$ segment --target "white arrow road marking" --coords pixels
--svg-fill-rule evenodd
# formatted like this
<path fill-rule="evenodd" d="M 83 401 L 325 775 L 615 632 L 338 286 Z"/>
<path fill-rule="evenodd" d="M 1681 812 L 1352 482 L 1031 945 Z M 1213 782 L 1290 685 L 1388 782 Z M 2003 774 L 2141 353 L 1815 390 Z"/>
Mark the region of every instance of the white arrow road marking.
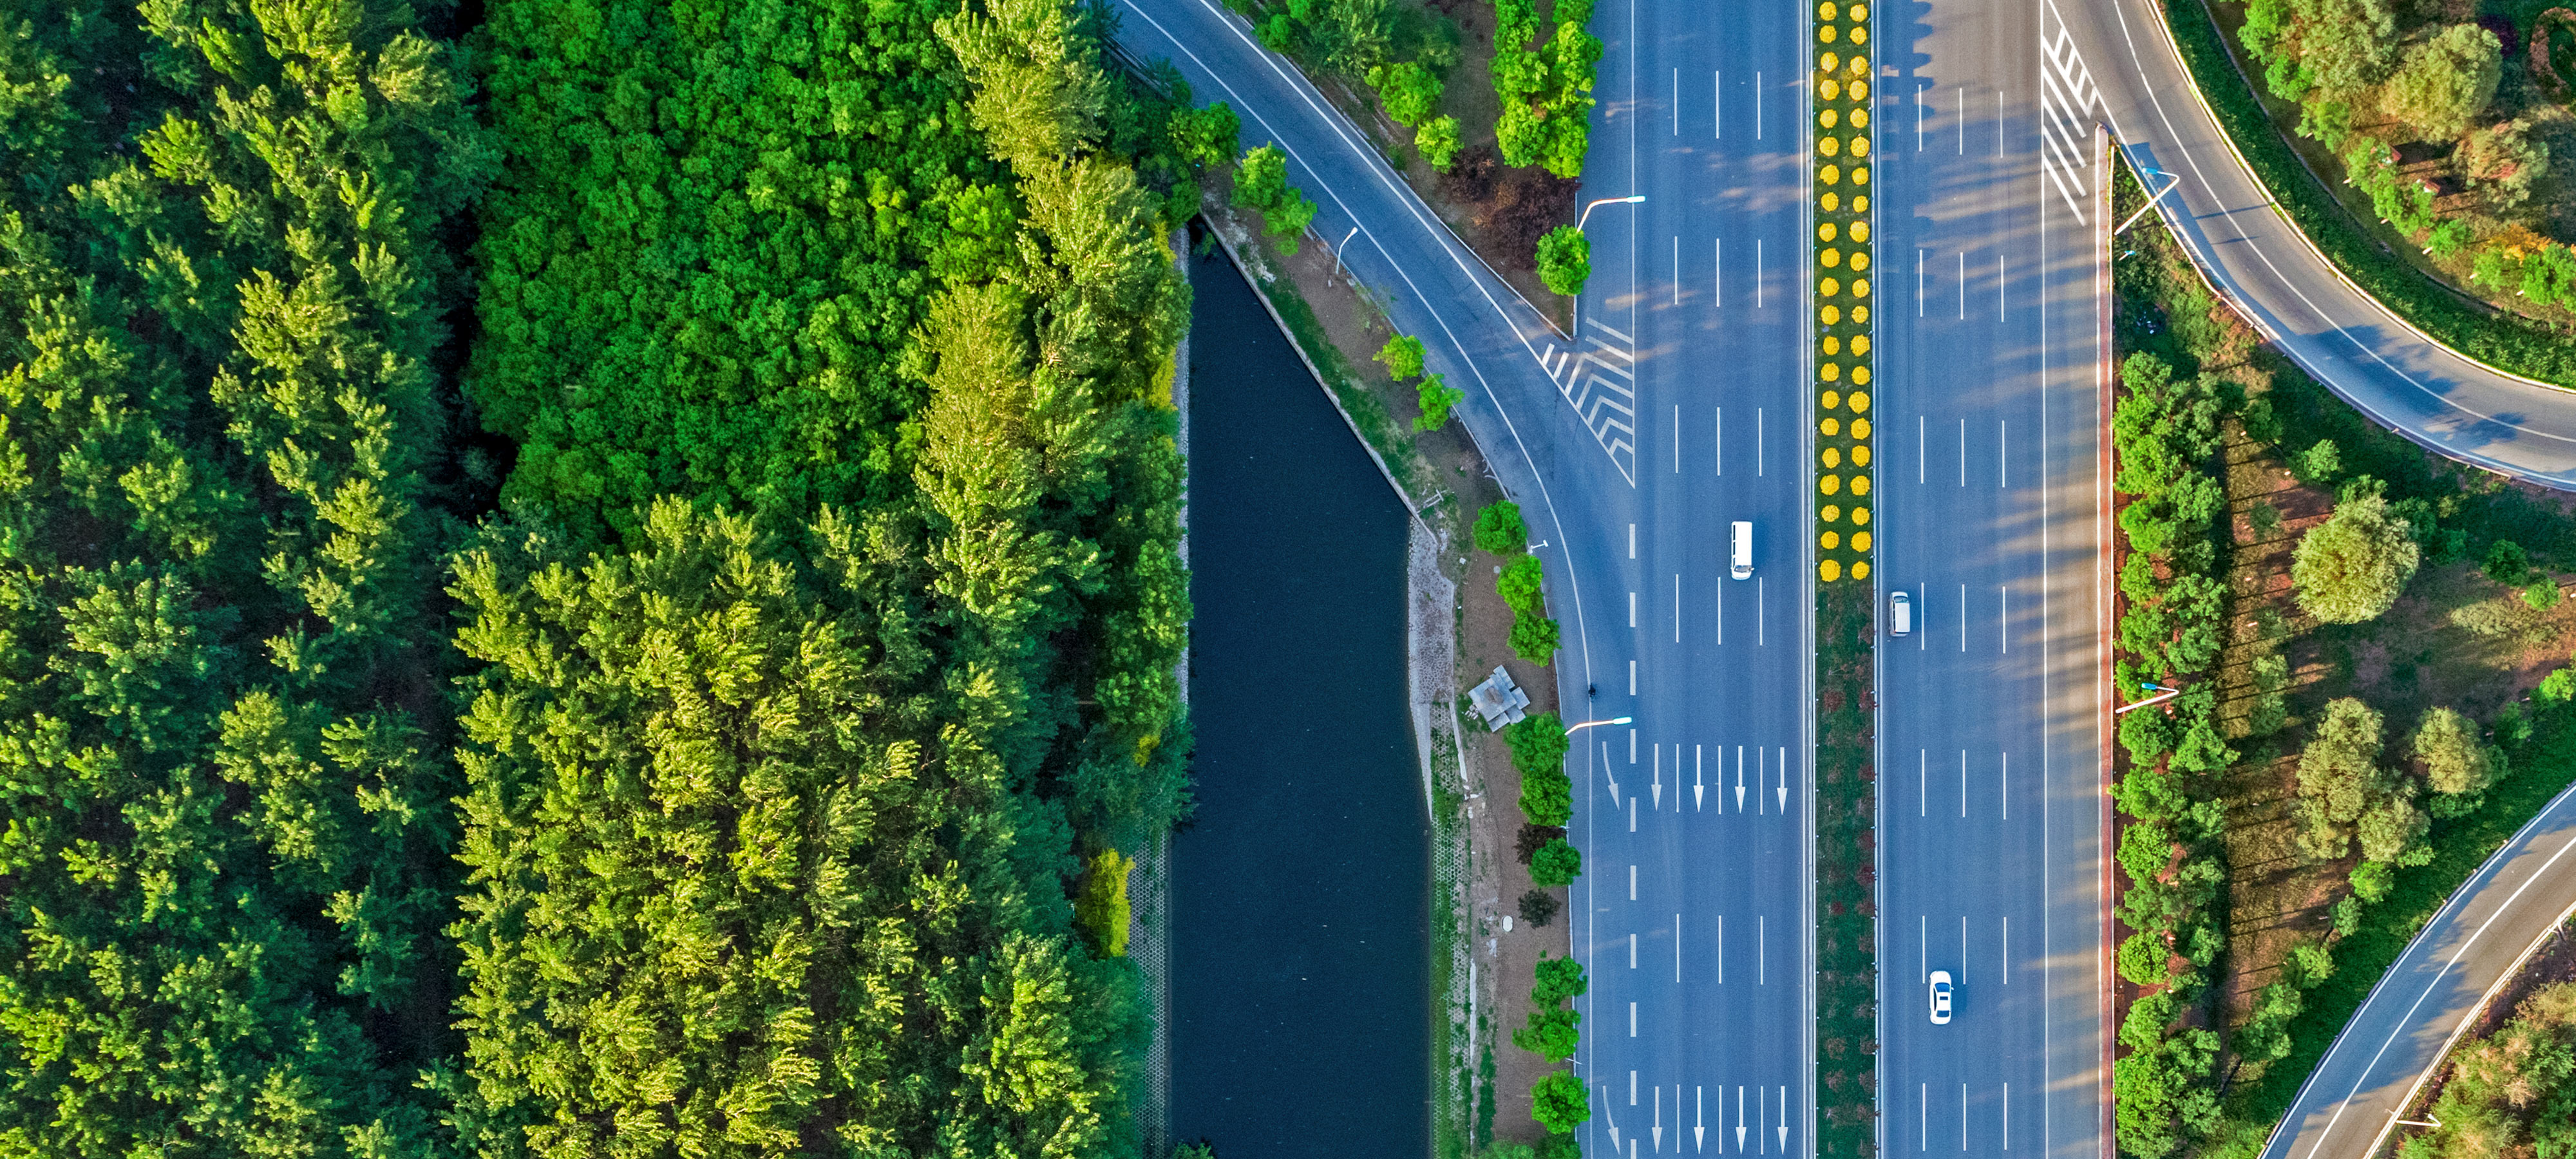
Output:
<path fill-rule="evenodd" d="M 1694 1086 L 1695 1111 L 1694 1116 L 1694 1152 L 1704 1149 L 1704 1087 Z"/>
<path fill-rule="evenodd" d="M 1654 747 L 1653 755 L 1654 763 L 1651 789 L 1653 806 L 1660 812 L 1660 796 L 1662 787 L 1660 781 L 1660 746 L 1659 741 Z M 1676 768 L 1678 777 L 1678 747 Z"/>
<path fill-rule="evenodd" d="M 1702 781 L 1704 769 L 1704 755 L 1701 746 L 1694 744 L 1694 811 L 1698 811 L 1704 804 L 1704 785 Z"/>
<path fill-rule="evenodd" d="M 1784 746 L 1779 750 L 1780 762 L 1779 774 L 1780 778 L 1777 792 L 1779 807 L 1785 816 L 1786 789 L 1785 782 L 1786 760 L 1786 750 Z"/>
<path fill-rule="evenodd" d="M 1737 1120 L 1735 1130 L 1739 1155 L 1745 1140 L 1746 1132 L 1743 1113 L 1744 1089 L 1740 1084 L 1737 1089 Z"/>
<path fill-rule="evenodd" d="M 1663 1128 L 1661 1121 L 1661 1089 L 1660 1084 L 1657 1089 L 1654 1104 L 1654 1115 L 1652 1129 L 1652 1137 L 1656 1153 L 1660 1154 L 1660 1144 Z"/>
<path fill-rule="evenodd" d="M 1780 1113 L 1779 1124 L 1776 1129 L 1780 1146 L 1784 1155 L 1787 1155 L 1786 1142 L 1786 1136 L 1788 1132 L 1788 1127 L 1786 1111 L 1786 1085 L 1779 1087 L 1780 1103 Z"/>
<path fill-rule="evenodd" d="M 1743 747 L 1739 745 L 1736 752 L 1736 772 L 1737 782 L 1735 788 L 1736 803 L 1739 813 L 1744 802 L 1745 790 L 1743 779 Z"/>
<path fill-rule="evenodd" d="M 1614 773 L 1610 771 L 1613 767 L 1610 760 L 1609 745 L 1605 738 L 1600 744 L 1602 755 L 1602 768 L 1607 782 L 1612 804 L 1616 808 L 1619 804 L 1619 789 Z"/>
<path fill-rule="evenodd" d="M 1620 1149 L 1619 1130 L 1616 1124 L 1611 1094 L 1605 1082 L 1600 1087 L 1604 1103 L 1604 1114 L 1608 1125 L 1613 1151 Z M 1632 1070 L 1632 1097 L 1634 1073 Z"/>

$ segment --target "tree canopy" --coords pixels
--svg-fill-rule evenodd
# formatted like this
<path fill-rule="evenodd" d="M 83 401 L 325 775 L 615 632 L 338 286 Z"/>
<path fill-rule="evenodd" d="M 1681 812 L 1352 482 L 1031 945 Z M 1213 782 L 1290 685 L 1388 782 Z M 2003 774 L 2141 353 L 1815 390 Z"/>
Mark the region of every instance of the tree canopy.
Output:
<path fill-rule="evenodd" d="M 526 236 L 575 244 L 577 262 L 493 266 L 484 292 L 562 312 L 546 341 L 678 353 L 679 393 L 634 404 L 708 440 L 613 489 L 568 489 L 523 453 L 511 513 L 464 558 L 453 593 L 473 617 L 459 644 L 479 663 L 466 725 L 465 1029 L 473 1129 L 569 1157 L 618 1141 L 685 1154 L 798 1149 L 818 1141 L 908 1153 L 1129 1155 L 1138 1143 L 1128 1113 L 1146 1025 L 1134 975 L 1108 926 L 1075 922 L 1076 883 L 1180 813 L 1186 736 L 1174 676 L 1188 610 L 1176 545 L 1180 474 L 1164 378 L 1188 303 L 1162 231 L 1168 199 L 1139 178 L 1140 161 L 1185 173 L 1232 129 L 1207 117 L 1153 109 L 1106 67 L 1081 11 L 1059 0 L 745 10 L 675 21 L 648 0 L 595 27 L 556 20 L 542 0 L 510 0 L 496 16 L 521 54 L 503 123 L 644 154 L 674 194 L 636 204 L 688 219 L 588 236 L 575 226 Z M 546 145 L 524 162 L 574 203 L 635 187 L 632 176 Z M 578 309 L 585 280 L 628 261 L 673 279 L 612 311 Z M 590 399 L 518 379 L 532 409 L 493 418 L 569 431 Z M 620 103 L 648 93 L 669 123 L 624 121 Z"/>
<path fill-rule="evenodd" d="M 2501 78 L 2501 44 L 2492 32 L 2473 23 L 2449 25 L 2426 41 L 2410 46 L 2388 83 L 2382 100 L 2385 111 L 2429 140 L 2446 141 L 2459 137 L 2493 98 Z"/>
<path fill-rule="evenodd" d="M 2421 551 L 2406 520 L 2394 515 L 2383 497 L 2365 493 L 2339 503 L 2327 521 L 2309 530 L 2294 549 L 2292 576 L 2300 606 L 2319 619 L 2331 623 L 2360 623 L 2375 618 L 2393 606 L 2420 563 Z"/>
<path fill-rule="evenodd" d="M 435 1154 L 441 1139 L 421 1071 L 437 1068 L 452 965 L 437 932 L 450 904 L 453 776 L 438 691 L 444 624 L 435 600 L 438 555 L 473 490 L 445 439 L 452 419 L 434 369 L 463 285 L 442 237 L 466 216 L 493 167 L 456 60 L 395 4 L 207 0 L 137 5 L 81 0 L 20 8 L 0 60 L 8 107 L 0 129 L 0 456 L 0 758 L 8 914 L 0 938 L 0 1149 L 25 1154 Z"/>
<path fill-rule="evenodd" d="M 379 1156 L 784 1153 L 1133 1155 L 1144 1006 L 1110 920 L 1078 922 L 1073 898 L 1184 811 L 1188 727 L 1176 680 L 1189 604 L 1177 546 L 1181 473 L 1166 374 L 1188 304 L 1166 229 L 1236 145 L 1229 111 L 1191 108 L 1185 86 L 1104 66 L 1096 11 L 1061 0 L 811 0 L 743 9 L 676 0 L 493 0 L 469 55 L 431 37 L 453 7 L 372 0 L 69 0 L 12 14 L 0 70 L 0 752 L 7 915 L 0 946 L 0 1152 Z"/>

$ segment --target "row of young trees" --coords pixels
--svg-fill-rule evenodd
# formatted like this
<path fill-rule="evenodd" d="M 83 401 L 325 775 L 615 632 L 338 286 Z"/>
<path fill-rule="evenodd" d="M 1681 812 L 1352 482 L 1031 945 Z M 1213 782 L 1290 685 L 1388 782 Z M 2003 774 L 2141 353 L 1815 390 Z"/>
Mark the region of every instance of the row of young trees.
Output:
<path fill-rule="evenodd" d="M 1570 885 L 1581 869 L 1581 856 L 1564 838 L 1572 814 L 1571 783 L 1564 764 L 1570 745 L 1562 720 L 1551 712 L 1525 718 L 1508 729 L 1505 736 L 1522 785 L 1518 803 L 1524 818 L 1516 843 L 1519 859 L 1528 866 L 1535 886 L 1519 900 L 1519 916 L 1534 925 L 1546 925 L 1558 908 L 1554 895 L 1542 891 Z M 1512 1032 L 1513 1044 L 1560 1065 L 1571 1058 L 1579 1044 L 1580 1014 L 1568 1004 L 1589 988 L 1581 966 L 1574 959 L 1542 957 L 1537 964 L 1530 1012 L 1523 1027 Z M 1532 1089 L 1533 1118 L 1549 1132 L 1545 1140 L 1521 1159 L 1571 1159 L 1581 1153 L 1573 1131 L 1589 1118 L 1588 1096 L 1577 1075 L 1561 1067 L 1542 1076 Z"/>
<path fill-rule="evenodd" d="M 2225 492 L 2212 468 L 2227 400 L 2218 384 L 2201 375 L 2182 375 L 2154 354 L 2137 353 L 2125 360 L 2113 416 L 2116 491 L 2126 497 L 2119 521 L 2123 551 L 2117 581 L 2123 605 L 2115 630 L 2115 676 L 2120 696 L 2139 701 L 2153 694 L 2147 686 L 2188 688 L 2180 697 L 2123 713 L 2118 734 L 2129 761 L 2114 790 L 2122 821 L 2115 854 L 2127 882 L 2114 912 L 2129 933 L 2116 948 L 2115 963 L 2122 978 L 2145 991 L 2130 1004 L 2117 1033 L 2125 1054 L 2115 1062 L 2116 1135 L 2121 1151 L 2147 1159 L 2168 1155 L 2217 1126 L 2220 1108 L 2213 1079 L 2221 1048 L 2218 1034 L 2186 1017 L 2207 1000 L 2208 972 L 2227 946 L 2223 907 L 2215 905 L 2225 885 L 2224 812 L 2214 777 L 2236 759 L 2217 723 L 2217 689 L 2206 679 L 2218 659 L 2226 615 L 2220 555 Z"/>
<path fill-rule="evenodd" d="M 2123 542 L 2115 672 L 2123 696 L 2139 700 L 2158 688 L 2185 687 L 2169 704 L 2127 711 L 2118 730 L 2130 763 L 2115 790 L 2124 821 L 2115 853 L 2128 883 L 2116 913 L 2129 933 L 2115 953 L 2119 975 L 2143 990 L 2122 1020 L 2116 1082 L 2119 1146 L 2149 1159 L 2187 1148 L 2218 1129 L 2223 1116 L 2214 1076 L 2225 1061 L 2263 1065 L 2291 1054 L 2290 1024 L 2304 1009 L 2303 995 L 2334 973 L 2331 937 L 2293 946 L 2278 977 L 2256 995 L 2245 1022 L 2227 1039 L 2190 1017 L 2209 1000 L 2208 975 L 2228 944 L 2219 900 L 2226 886 L 2225 813 L 2214 779 L 2238 758 L 2220 726 L 2214 676 L 2227 616 L 2221 550 L 2227 504 L 2214 466 L 2234 385 L 2180 374 L 2154 354 L 2138 353 L 2126 360 L 2113 422 Z M 2409 740 L 2405 763 L 2383 759 L 2383 717 L 2358 698 L 2328 702 L 2298 758 L 2296 807 L 2303 856 L 2322 863 L 2360 854 L 2352 891 L 2335 908 L 2335 937 L 2357 929 L 2365 906 L 2387 897 L 2395 870 L 2431 858 L 2425 839 L 2433 818 L 2469 813 L 2503 770 L 2504 758 L 2462 714 L 2443 706 L 2426 710 Z M 2387 503 L 2376 479 L 2344 479 L 2343 498 L 2329 519 L 2306 532 L 2294 551 L 2292 574 L 2301 608 L 2326 623 L 2363 623 L 2393 606 L 2431 538 L 2447 556 L 2460 538 L 2438 532 L 2429 502 Z M 2259 738 L 2285 727 L 2288 674 L 2284 657 L 2272 652 L 2251 660 L 2254 694 L 2244 733 Z M 2340 471 L 2331 442 L 2298 456 L 2302 476 L 2328 486 Z M 2248 433 L 2266 433 L 2275 422 L 2266 399 L 2242 406 Z"/>
<path fill-rule="evenodd" d="M 1406 379 L 1416 379 L 1416 402 L 1419 413 L 1412 426 L 1416 432 L 1438 431 L 1447 424 L 1452 408 L 1466 397 L 1463 391 L 1447 385 L 1442 374 L 1424 372 L 1425 349 L 1419 338 L 1409 335 L 1396 335 L 1388 340 L 1374 357 L 1400 386 Z"/>
<path fill-rule="evenodd" d="M 1533 926 L 1544 926 L 1553 919 L 1562 904 L 1551 891 L 1571 885 L 1582 872 L 1582 857 L 1566 838 L 1574 808 L 1573 787 L 1565 763 L 1572 744 L 1563 721 L 1553 712 L 1533 714 L 1507 727 L 1503 735 L 1520 785 L 1517 805 L 1523 817 L 1515 842 L 1516 859 L 1527 868 L 1533 887 L 1517 900 L 1517 917 Z M 1516 503 L 1500 499 L 1479 511 L 1472 532 L 1479 550 L 1507 559 L 1496 577 L 1499 592 L 1516 613 L 1511 643 L 1524 659 L 1543 664 L 1552 660 L 1557 626 L 1543 617 L 1543 576 L 1538 558 L 1527 550 L 1527 530 Z M 1525 1026 L 1512 1032 L 1514 1045 L 1558 1064 L 1570 1059 L 1579 1043 L 1580 1014 L 1567 1004 L 1588 988 L 1580 964 L 1569 958 L 1543 958 L 1537 964 L 1530 1011 Z M 1559 1067 L 1542 1076 L 1532 1090 L 1533 1116 L 1549 1133 L 1537 1148 L 1506 1144 L 1493 1154 L 1521 1159 L 1568 1159 L 1581 1153 L 1573 1131 L 1589 1118 L 1588 1095 L 1573 1071 Z"/>
<path fill-rule="evenodd" d="M 440 238 L 466 215 L 492 171 L 493 152 L 468 112 L 458 63 L 399 6 L 330 0 L 69 1 L 13 8 L 0 36 L 0 455 L 0 898 L 0 1149 L 25 1154 L 423 1154 L 437 1151 L 435 1099 L 415 1083 L 439 1062 L 452 967 L 437 932 L 449 913 L 452 765 L 438 687 L 445 624 L 435 605 L 437 561 L 474 489 L 457 481 L 446 443 L 454 418 L 434 370 L 462 284 Z"/>
<path fill-rule="evenodd" d="M 2140 698 L 2156 687 L 2185 686 L 2165 720 L 2154 705 L 2125 713 L 2119 731 L 2131 761 L 2115 790 L 2124 821 L 2116 851 L 2127 885 L 2116 913 L 2130 933 L 2116 949 L 2118 974 L 2141 990 L 2122 1021 L 2116 1074 L 2118 1145 L 2139 1156 L 2171 1155 L 2226 1132 L 2218 1074 L 2280 1062 L 2298 1049 L 2291 1032 L 2315 988 L 2335 974 L 2337 943 L 2361 929 L 2369 907 L 2391 897 L 2399 870 L 2431 861 L 2435 823 L 2475 812 L 2507 770 L 2506 754 L 2469 718 L 2448 706 L 2427 707 L 2400 743 L 2390 743 L 2382 713 L 2355 697 L 2325 703 L 2298 754 L 2293 805 L 2300 855 L 2312 863 L 2356 862 L 2327 932 L 2290 947 L 2276 976 L 2254 994 L 2242 1022 L 2222 1035 L 2207 982 L 2228 942 L 2220 900 L 2226 887 L 2225 813 L 2214 778 L 2237 759 L 2218 723 L 2214 675 L 2226 610 L 2220 570 L 2226 504 L 2216 471 L 2221 416 L 2234 411 L 2249 438 L 2279 444 L 2284 432 L 2268 396 L 2235 405 L 2233 384 L 2183 376 L 2153 354 L 2127 360 L 2114 422 L 2118 490 L 2125 494 L 2117 671 L 2123 696 Z M 2294 549 L 2291 573 L 2300 608 L 2322 624 L 2361 623 L 2387 612 L 2423 559 L 2455 563 L 2466 550 L 2467 530 L 2440 526 L 2435 503 L 2419 496 L 2389 503 L 2381 480 L 2345 473 L 2336 444 L 2324 439 L 2289 457 L 2302 482 L 2341 493 L 2332 516 L 2306 532 Z M 2251 695 L 2239 735 L 2260 739 L 2287 725 L 2287 660 L 2274 649 L 2249 658 Z M 2501 584 L 2557 595 L 2546 579 L 2536 584 L 2521 548 L 2498 539 L 2487 571 Z M 2499 741 L 2528 737 L 2532 728 L 2512 706 L 2496 721 Z M 2544 683 L 2543 706 L 2576 696 L 2576 671 L 2555 696 Z M 2271 508 L 2257 503 L 2252 516 L 2258 534 L 2278 525 Z"/>
<path fill-rule="evenodd" d="M 1497 589 L 1515 615 L 1508 639 L 1515 653 L 1525 660 L 1544 665 L 1551 663 L 1561 637 L 1558 623 L 1545 615 L 1542 562 L 1527 549 L 1528 534 L 1517 504 L 1503 499 L 1480 510 L 1473 531 L 1478 548 L 1507 559 L 1496 579 Z"/>
<path fill-rule="evenodd" d="M 12 13 L 0 43 L 0 782 L 7 913 L 0 939 L 0 1149 L 29 1154 L 752 1154 L 834 1147 L 862 1153 L 1131 1154 L 1144 1007 L 1121 951 L 1123 856 L 1182 812 L 1188 732 L 1174 676 L 1189 608 L 1176 545 L 1181 474 L 1164 377 L 1188 304 L 1164 238 L 1237 146 L 1223 110 L 1194 110 L 1171 74 L 1129 80 L 1102 66 L 1098 11 L 1052 0 L 959 4 L 817 0 L 744 9 L 677 0 L 490 4 L 470 72 L 404 5 L 356 0 L 76 0 Z M 475 286 L 458 259 L 480 216 Z"/>

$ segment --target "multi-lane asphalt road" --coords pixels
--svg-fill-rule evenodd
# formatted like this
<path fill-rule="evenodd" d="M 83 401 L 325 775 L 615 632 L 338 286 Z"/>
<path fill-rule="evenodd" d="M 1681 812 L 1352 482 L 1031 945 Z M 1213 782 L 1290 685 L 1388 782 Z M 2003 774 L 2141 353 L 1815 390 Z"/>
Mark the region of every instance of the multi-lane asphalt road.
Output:
<path fill-rule="evenodd" d="M 2101 342 L 2095 273 L 2101 226 L 2090 76 L 2048 2 L 1997 5 L 1931 4 L 1881 8 L 1876 23 L 1878 204 L 1880 585 L 1913 593 L 1919 632 L 1881 648 L 1879 750 L 1883 1146 L 1893 1155 L 2107 1154 L 2101 1119 L 2101 774 L 2098 478 Z M 1929 1023 L 1927 975 L 1937 969 L 1956 979 L 1954 1022 Z"/>
<path fill-rule="evenodd" d="M 1576 888 L 1573 938 L 1592 978 L 1579 1068 L 1596 1100 L 1587 1146 L 1596 1154 L 1807 1154 L 1812 1150 L 1809 826 L 1810 585 L 1804 514 L 1808 479 L 1804 161 L 1806 12 L 1786 3 L 1723 11 L 1697 3 L 1602 5 L 1590 27 L 1606 42 L 1595 91 L 1601 104 L 1584 175 L 1585 199 L 1643 194 L 1643 204 L 1601 206 L 1589 220 L 1595 274 L 1579 306 L 1579 344 L 1556 380 L 1600 432 L 1614 415 L 1621 477 L 1585 496 L 1591 528 L 1570 531 L 1565 559 L 1589 596 L 1592 662 L 1592 715 L 1634 717 L 1634 727 L 1594 731 L 1573 766 L 1583 787 L 1575 830 L 1591 868 Z M 1729 522 L 1755 524 L 1755 576 L 1728 579 Z"/>
<path fill-rule="evenodd" d="M 1911 1153 L 2098 1152 L 2100 1137 L 2099 874 L 2098 624 L 2093 593 L 2097 336 L 2089 212 L 2075 209 L 2093 187 L 2091 125 L 2044 80 L 2040 22 L 1966 5 L 1877 18 L 1878 403 L 1879 584 L 1915 590 L 1920 632 L 1881 654 L 1882 1145 Z M 1608 560 L 1616 585 L 1654 597 L 1678 576 L 1684 622 L 1708 616 L 1691 598 L 1716 572 L 1727 520 L 1754 519 L 1768 540 L 1762 581 L 1807 609 L 1808 367 L 1806 10 L 1642 4 L 1600 10 L 1602 119 L 1585 176 L 1587 197 L 1645 194 L 1645 204 L 1595 212 L 1595 280 L 1583 303 L 1583 342 L 1635 349 L 1638 552 Z M 1655 1126 L 1698 1125 L 1710 1088 L 1737 1099 L 1770 1067 L 1792 1125 L 1741 1150 L 1802 1143 L 1805 1016 L 1771 980 L 1743 989 L 1744 925 L 1804 893 L 1779 875 L 1808 819 L 1789 793 L 1791 833 L 1754 816 L 1657 811 L 1630 788 L 1624 798 L 1599 789 L 1587 814 L 1588 924 L 1575 930 L 1595 960 L 1593 1030 L 1582 1059 L 1602 1108 L 1595 1136 L 1621 1154 L 1656 1152 Z M 1743 632 L 1674 636 L 1647 622 L 1629 641 L 1645 683 L 1617 712 L 1637 715 L 1641 753 L 1594 741 L 1596 767 L 1631 786 L 1659 757 L 1700 759 L 1700 737 L 1799 726 L 1809 658 L 1744 648 Z M 1762 431 L 1793 423 L 1754 475 L 1716 433 L 1751 409 Z M 1924 976 L 1935 968 L 1963 979 L 1958 1017 L 1932 1026 Z M 1782 756 L 1791 788 L 1805 764 L 1796 746 Z"/>
<path fill-rule="evenodd" d="M 1641 684 L 1618 708 L 1638 718 L 1628 743 L 1645 745 L 1644 766 L 1613 744 L 1592 747 L 1593 790 L 1584 819 L 1591 857 L 1611 872 L 1588 880 L 1576 944 L 1593 960 L 1595 1028 L 1578 1060 L 1600 1101 L 1590 1145 L 1632 1155 L 1690 1143 L 1693 1153 L 1811 1154 L 1813 1142 L 1809 841 L 1811 555 L 1805 530 L 1810 468 L 1806 168 L 1806 12 L 1788 4 L 1723 11 L 1693 3 L 1604 6 L 1592 24 L 1606 44 L 1596 89 L 1603 108 L 1585 173 L 1587 197 L 1644 194 L 1646 202 L 1595 215 L 1596 274 L 1580 308 L 1586 347 L 1626 342 L 1633 351 L 1639 462 L 1632 491 L 1616 497 L 1643 537 L 1637 553 L 1610 552 L 1591 565 L 1680 619 L 1674 632 L 1650 621 L 1610 645 L 1640 666 Z M 1665 751 L 1678 781 L 1686 748 L 1695 780 L 1704 744 L 1714 751 L 1722 792 L 1627 820 L 1639 776 Z M 1728 523 L 1754 523 L 1756 576 L 1746 582 L 1724 578 Z M 1624 956 L 1635 945 L 1669 947 L 1668 961 Z M 1708 1114 L 1721 1129 L 1703 1149 L 1697 1129 Z M 1754 792 L 1734 793 L 1742 758 Z M 1659 1141 L 1657 1119 L 1676 1129 Z"/>
<path fill-rule="evenodd" d="M 1812 13 L 1791 3 L 1732 9 L 1660 0 L 1602 5 L 1591 26 L 1605 41 L 1585 197 L 1646 196 L 1593 213 L 1594 274 L 1575 343 L 1561 340 L 1467 251 L 1311 87 L 1211 0 L 1124 0 L 1122 39 L 1138 55 L 1172 57 L 1203 99 L 1226 99 L 1244 116 L 1246 144 L 1275 140 L 1291 155 L 1293 179 L 1321 203 L 1317 236 L 1359 231 L 1342 256 L 1468 398 L 1459 411 L 1529 514 L 1567 642 L 1557 664 L 1564 703 L 1636 724 L 1580 733 L 1576 837 L 1587 856 L 1572 931 L 1592 979 L 1578 1068 L 1595 1100 L 1585 1144 L 1594 1154 L 1813 1154 L 1809 788 L 1813 575 L 1807 535 L 1810 412 L 1806 65 Z M 1881 182 L 1881 578 L 1921 592 L 1922 633 L 1883 661 L 1883 1120 L 1888 1148 L 2100 1152 L 2099 738 L 2087 689 L 2099 662 L 2091 587 L 2097 353 L 2084 201 L 2097 184 L 2083 109 L 2060 99 L 2067 57 L 2043 50 L 2040 8 L 2009 14 L 1966 6 L 1879 17 Z M 1919 966 L 1965 976 L 1958 1018 L 1929 1026 Z M 1726 579 L 1726 523 L 1756 523 L 1756 576 Z M 1964 766 L 1964 797 L 1930 793 L 1935 752 L 1943 786 Z M 1919 303 L 1907 277 L 1916 248 L 1925 253 Z"/>

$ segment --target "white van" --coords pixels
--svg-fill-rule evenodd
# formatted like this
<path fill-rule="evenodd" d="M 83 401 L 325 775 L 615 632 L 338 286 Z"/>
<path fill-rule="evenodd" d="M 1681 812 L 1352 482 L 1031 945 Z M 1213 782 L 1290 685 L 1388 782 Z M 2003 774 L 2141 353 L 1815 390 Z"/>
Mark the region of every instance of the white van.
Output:
<path fill-rule="evenodd" d="M 1734 521 L 1731 525 L 1730 574 L 1733 579 L 1741 580 L 1752 577 L 1753 525 L 1750 521 Z"/>
<path fill-rule="evenodd" d="M 1912 615 L 1910 594 L 1901 590 L 1897 590 L 1890 593 L 1890 635 L 1896 637 L 1903 637 L 1910 634 L 1912 627 Z"/>

